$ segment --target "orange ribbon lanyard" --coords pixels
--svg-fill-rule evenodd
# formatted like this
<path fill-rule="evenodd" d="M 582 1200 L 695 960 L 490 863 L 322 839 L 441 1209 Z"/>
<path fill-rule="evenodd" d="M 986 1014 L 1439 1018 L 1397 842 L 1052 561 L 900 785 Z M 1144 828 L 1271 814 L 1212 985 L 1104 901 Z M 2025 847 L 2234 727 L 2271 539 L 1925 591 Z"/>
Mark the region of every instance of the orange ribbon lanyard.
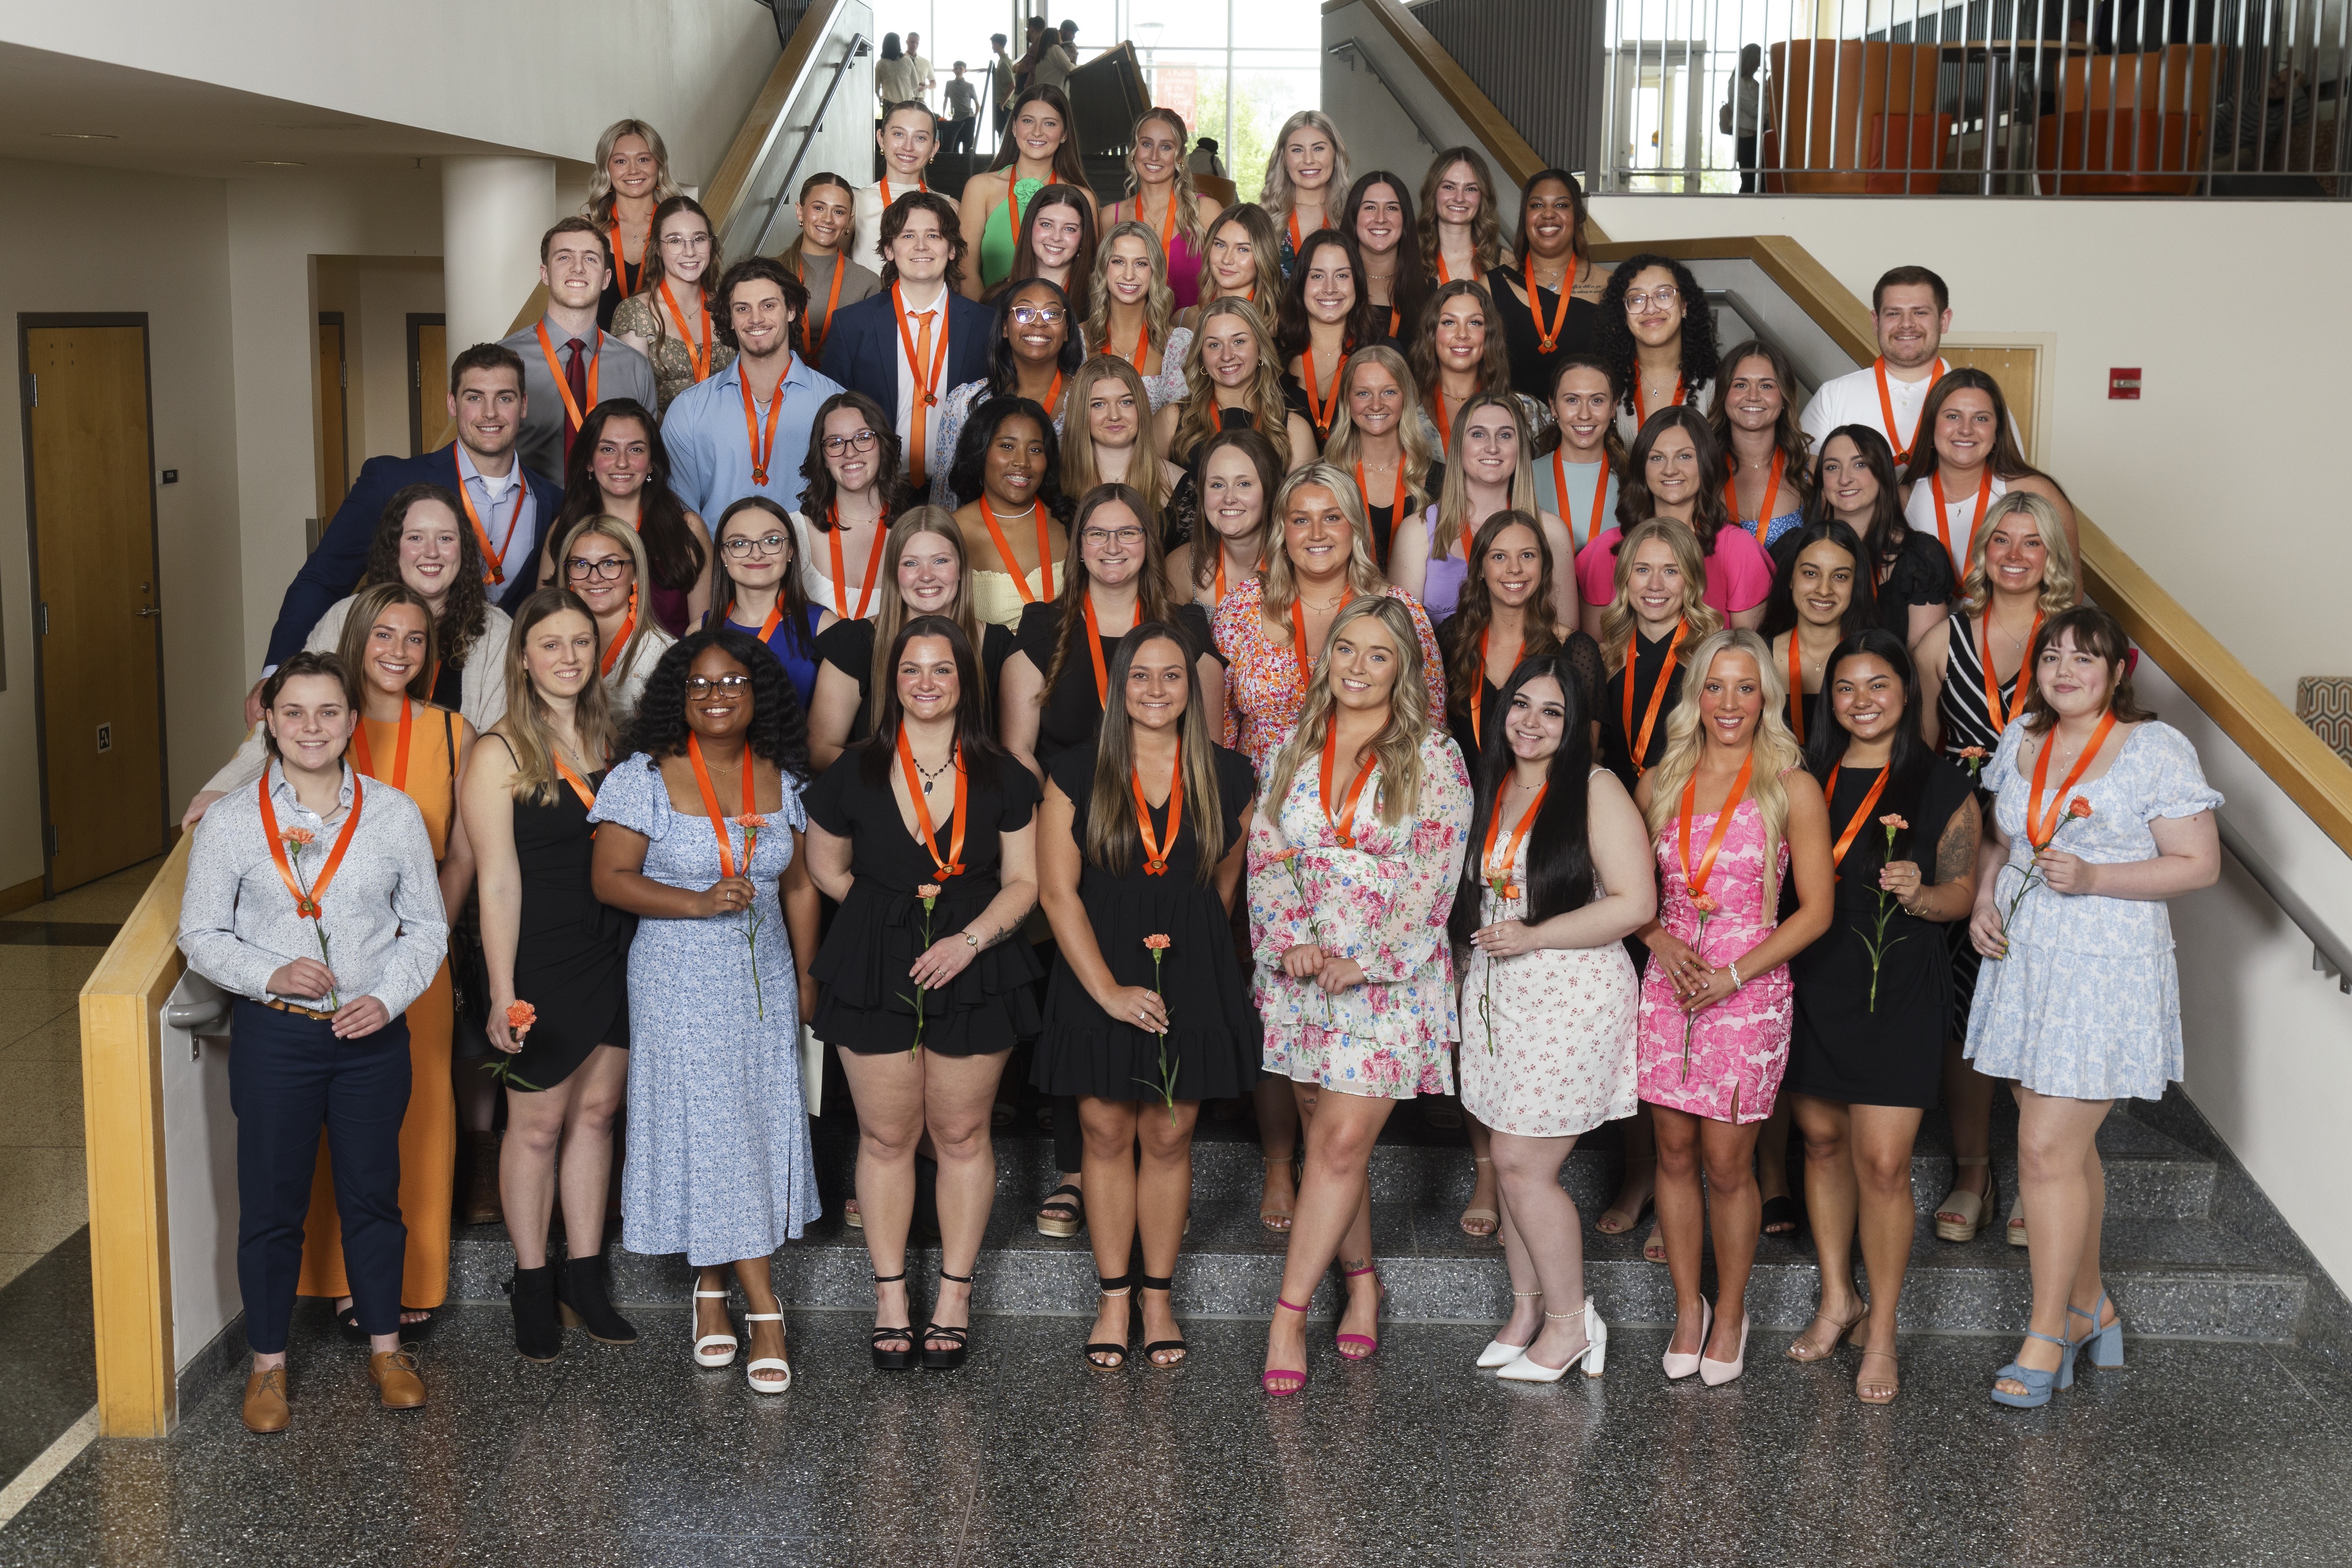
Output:
<path fill-rule="evenodd" d="M 1994 736 L 2000 736 L 2009 722 L 2014 722 L 2022 712 L 2026 703 L 2030 683 L 2022 656 L 2012 692 L 2011 701 L 2005 719 L 2000 700 L 1990 634 L 1992 605 L 1989 602 L 1980 620 L 1980 669 L 1985 693 L 1987 713 Z M 2025 644 L 2026 653 L 2030 655 L 2034 638 L 2042 621 L 2042 612 L 2037 608 L 2032 628 Z"/>
<path fill-rule="evenodd" d="M 779 591 L 757 634 L 759 640 L 765 645 L 782 622 L 783 611 L 783 594 Z"/>
<path fill-rule="evenodd" d="M 1589 515 L 1585 543 L 1600 533 L 1611 476 L 1610 465 L 1605 455 L 1597 466 L 1600 470 Z M 1555 448 L 1551 458 L 1554 473 L 1556 498 L 1560 507 L 1563 521 L 1570 534 L 1572 548 L 1579 548 L 1574 536 L 1574 518 L 1569 504 L 1569 495 L 1562 448 Z"/>
<path fill-rule="evenodd" d="M 1751 531 L 1759 544 L 1763 542 L 1773 513 L 1772 510 L 1781 480 L 1786 460 L 1785 451 L 1776 448 L 1759 514 Z M 1727 479 L 1725 495 L 1726 510 L 1736 524 L 1738 521 L 1738 480 L 1736 468 L 1734 473 Z"/>
<path fill-rule="evenodd" d="M 964 870 L 961 859 L 966 836 L 968 801 L 965 773 L 961 765 L 960 742 L 951 753 L 951 770 L 955 778 L 949 858 L 940 861 L 935 844 L 935 833 L 919 774 L 902 723 L 897 737 L 897 748 L 903 775 L 920 830 L 919 839 L 942 880 Z"/>
<path fill-rule="evenodd" d="M 1169 255 L 1177 216 L 1177 186 L 1171 180 L 1167 199 L 1167 205 L 1160 229 L 1160 237 L 1164 256 Z M 1142 217 L 1143 208 L 1142 197 L 1139 193 L 1137 199 L 1139 219 Z"/>
<path fill-rule="evenodd" d="M 1311 421 L 1318 436 L 1327 436 L 1339 407 L 1337 395 L 1339 373 L 1336 369 L 1328 405 L 1318 393 L 1318 378 L 1311 344 L 1302 350 L 1302 363 L 1305 373 L 1305 393 L 1309 405 Z"/>
<path fill-rule="evenodd" d="M 1633 385 L 1633 395 L 1636 406 L 1637 427 L 1646 425 L 1646 404 L 1638 368 Z M 1670 406 L 1682 405 L 1685 401 L 1688 390 L 1686 382 L 1678 374 L 1676 390 Z"/>
<path fill-rule="evenodd" d="M 1894 459 L 1898 466 L 1907 462 L 1918 436 L 1916 423 L 1909 438 L 1898 442 L 1895 434 L 1895 419 L 1885 360 L 1882 355 L 1874 362 L 1874 370 L 1885 434 L 1894 451 Z M 1939 356 L 1927 390 L 1930 393 L 1948 367 Z M 1921 412 L 1924 416 L 1924 402 Z"/>
<path fill-rule="evenodd" d="M 1539 788 L 1516 826 L 1507 844 L 1504 858 L 1499 867 L 1494 860 L 1494 850 L 1501 818 L 1499 797 L 1491 814 L 1482 852 L 1482 877 L 1491 884 L 1499 877 L 1504 881 L 1498 895 L 1506 900 L 1521 897 L 1520 887 L 1511 876 L 1520 845 L 1541 808 L 1549 790 L 1548 783 Z"/>
<path fill-rule="evenodd" d="M 1300 689 L 1302 695 L 1311 681 L 1313 662 L 1307 651 L 1307 640 L 1302 600 L 1294 597 L 1291 612 L 1296 636 L 1294 650 L 1300 673 Z M 1350 587 L 1344 592 L 1340 604 L 1341 608 L 1354 596 Z"/>
<path fill-rule="evenodd" d="M 1150 815 L 1139 769 L 1131 767 L 1130 774 L 1139 829 L 1145 852 L 1145 875 L 1163 876 L 1181 830 L 1183 796 L 1183 775 L 1181 734 L 1173 764 L 1168 806 L 1168 829 L 1164 844 L 1156 838 L 1150 823 Z"/>
<path fill-rule="evenodd" d="M 585 410 L 572 397 L 567 378 L 557 364 L 555 349 L 542 318 L 534 327 L 546 363 L 572 427 L 576 430 L 583 426 Z M 588 409 L 592 409 L 598 404 L 602 333 L 600 330 L 593 334 L 595 338 L 584 380 Z"/>
<path fill-rule="evenodd" d="M 1437 423 L 1441 442 L 1441 451 L 1450 457 L 1450 421 L 1446 416 L 1445 400 L 1441 385 L 1433 388 L 1433 395 L 1438 416 Z"/>
<path fill-rule="evenodd" d="M 768 463 L 774 454 L 779 417 L 793 362 L 787 350 L 782 375 L 779 377 L 769 404 L 763 443 L 748 370 L 738 361 L 739 381 L 747 430 L 754 482 L 764 489 L 769 483 Z"/>
<path fill-rule="evenodd" d="M 1480 629 L 1480 660 L 1477 690 L 1470 705 L 1470 719 L 1474 735 L 1474 749 L 1483 751 L 1482 719 L 1486 684 L 1487 655 L 1491 629 L 1491 626 Z M 1515 669 L 1524 650 L 1524 637 L 1514 653 L 1512 666 Z"/>
<path fill-rule="evenodd" d="M 671 290 L 668 280 L 666 277 L 658 286 L 661 298 L 677 326 L 681 341 L 688 352 L 694 382 L 698 384 L 707 378 L 709 372 L 712 352 L 711 321 L 707 304 L 701 313 L 701 342 L 698 351 L 693 334 Z"/>
<path fill-rule="evenodd" d="M 882 208 L 886 211 L 894 204 L 888 179 L 883 176 L 878 182 Z M 919 174 L 918 182 L 918 192 L 929 195 L 929 188 Z"/>
<path fill-rule="evenodd" d="M 622 298 L 629 298 L 638 292 L 650 255 L 641 255 L 636 279 L 633 283 L 629 275 L 629 268 L 623 247 L 621 224 L 616 202 L 614 205 L 609 237 L 611 241 L 612 261 Z M 649 253 L 654 247 L 653 225 L 650 216 L 647 220 L 646 250 Z"/>
<path fill-rule="evenodd" d="M 504 584 L 506 578 L 504 562 L 514 541 L 515 521 L 519 521 L 521 495 L 518 495 L 515 517 L 510 519 L 505 547 L 496 550 L 492 548 L 488 532 L 472 499 L 469 489 L 461 475 L 457 488 L 468 521 L 475 531 L 482 552 L 488 575 L 486 580 L 493 584 Z M 518 489 L 521 489 L 523 482 L 518 478 Z"/>
<path fill-rule="evenodd" d="M 1798 632 L 1793 626 L 1788 634 L 1789 689 L 1792 722 L 1790 727 L 1795 739 L 1801 746 L 1804 741 L 1804 711 L 1805 700 Z"/>
<path fill-rule="evenodd" d="M 1043 405 L 1050 417 L 1053 414 L 1061 398 L 1064 381 L 1063 373 L 1057 368 Z"/>
<path fill-rule="evenodd" d="M 1523 259 L 1529 312 L 1538 337 L 1539 353 L 1547 355 L 1554 352 L 1565 324 L 1574 285 L 1575 263 L 1571 257 L 1568 275 L 1559 292 L 1558 304 L 1549 328 L 1546 329 L 1539 305 L 1532 253 Z"/>
<path fill-rule="evenodd" d="M 1220 607 L 1226 594 L 1226 568 L 1223 542 L 1221 537 L 1216 546 L 1217 553 L 1213 591 L 1214 604 Z"/>
<path fill-rule="evenodd" d="M 2054 727 L 2043 742 L 2034 768 L 2026 822 L 2030 846 L 2047 846 L 2062 824 L 2061 810 L 2067 795 L 2080 781 L 2116 722 L 2112 706 L 2101 720 L 2091 739 L 2063 780 L 2045 816 L 2042 810 L 2042 802 L 2056 734 Z"/>
<path fill-rule="evenodd" d="M 1975 508 L 1960 559 L 1964 561 L 1972 549 L 1974 534 L 1983 522 L 1991 497 L 1992 473 L 1989 462 L 1982 470 L 1977 494 Z M 1948 556 L 1952 552 L 1948 524 L 1948 509 L 1941 481 L 1940 468 L 1929 476 L 1938 536 Z"/>
<path fill-rule="evenodd" d="M 301 889 L 289 858 L 285 841 L 276 824 L 276 816 L 269 789 L 268 772 L 265 767 L 259 784 L 259 796 L 263 826 L 278 874 L 295 903 L 297 917 L 322 921 L 321 901 L 353 837 L 364 799 L 362 787 L 354 777 L 352 806 L 328 858 L 307 895 Z"/>
<path fill-rule="evenodd" d="M 1453 280 L 1441 247 L 1437 259 L 1436 269 L 1439 282 L 1442 287 Z"/>
<path fill-rule="evenodd" d="M 637 590 L 633 586 L 625 618 L 614 635 L 608 642 L 600 661 L 599 677 L 609 677 L 619 656 L 628 644 L 634 630 L 638 607 Z"/>
<path fill-rule="evenodd" d="M 1091 660 L 1097 698 L 1098 708 L 1108 709 L 1108 678 L 1106 662 L 1102 650 L 1097 615 L 1090 591 L 1082 597 L 1082 606 L 1087 633 L 1087 647 Z"/>
<path fill-rule="evenodd" d="M 843 257 L 836 251 L 823 324 L 812 329 L 804 319 L 803 329 L 812 360 L 819 357 L 834 315 L 838 306 L 843 275 L 845 269 Z M 804 276 L 804 263 L 802 270 Z"/>
<path fill-rule="evenodd" d="M 1630 759 L 1637 779 L 1646 771 L 1645 757 L 1664 694 L 1678 659 L 1679 646 L 1686 631 L 1687 618 L 1678 621 L 1663 667 L 1651 693 L 1638 737 L 1633 736 L 1633 713 L 1639 639 L 1638 629 L 1630 633 L 1623 668 L 1624 676 L 1622 721 L 1631 744 Z"/>
<path fill-rule="evenodd" d="M 394 753 L 393 774 L 387 781 L 394 788 L 404 790 L 409 761 L 413 715 L 412 700 L 404 689 Z M 353 731 L 352 748 L 356 756 L 356 771 L 368 776 L 382 777 L 374 769 L 365 721 L 363 716 Z"/>
<path fill-rule="evenodd" d="M 1287 228 L 1294 258 L 1297 255 L 1303 244 L 1303 237 L 1295 208 L 1287 216 Z M 1318 230 L 1331 226 L 1328 221 L 1328 206 L 1326 219 L 1317 226 Z"/>
<path fill-rule="evenodd" d="M 690 732 L 688 738 L 688 755 L 704 807 L 713 827 L 718 843 L 722 877 L 732 878 L 737 874 L 727 818 L 723 815 L 697 737 Z M 749 817 L 757 813 L 754 758 L 748 745 L 740 758 L 742 789 L 742 816 Z M 751 871 L 748 853 L 741 875 L 748 877 Z"/>
<path fill-rule="evenodd" d="M 908 313 L 899 280 L 892 280 L 892 295 L 901 342 L 922 405 L 910 411 L 910 435 L 908 458 L 910 479 L 919 485 L 922 482 L 927 447 L 927 411 L 938 405 L 940 382 L 947 357 L 947 298 L 943 293 L 939 309 L 942 328 L 931 341 L 930 357 L 927 364 L 906 321 Z"/>
<path fill-rule="evenodd" d="M 1839 866 L 1880 799 L 1891 775 L 1891 763 L 1881 768 L 1856 811 L 1834 843 L 1832 853 L 1832 868 Z M 1825 799 L 1833 803 L 1841 764 L 1832 765 L 1825 789 Z"/>
<path fill-rule="evenodd" d="M 1141 367 L 1150 355 L 1150 324 L 1148 315 L 1139 327 L 1135 347 L 1129 359 L 1130 364 L 1141 374 Z"/>
<path fill-rule="evenodd" d="M 1022 602 L 1026 605 L 1052 595 L 1052 562 L 1046 518 L 1038 503 L 1033 501 L 1029 512 L 1035 519 L 1040 572 L 1047 591 L 1041 594 L 1031 592 L 1024 574 L 1019 568 L 1007 539 L 985 494 L 979 499 L 982 515 L 1006 571 L 1013 578 Z"/>
<path fill-rule="evenodd" d="M 563 761 L 560 754 L 551 753 L 551 762 L 558 773 L 580 800 L 584 809 L 593 810 L 596 798 L 596 792 L 591 788 L 586 780 Z"/>
<path fill-rule="evenodd" d="M 837 502 L 831 507 L 830 521 L 832 525 L 827 531 L 836 603 L 836 613 L 844 618 L 863 620 L 866 616 L 877 580 L 881 551 L 885 542 L 885 531 L 877 525 L 876 535 L 871 542 L 856 615 L 852 616 L 847 608 L 845 595 L 845 571 Z M 778 604 L 782 603 L 780 591 Z"/>
<path fill-rule="evenodd" d="M 1397 463 L 1391 495 L 1389 503 L 1391 513 L 1390 546 L 1392 552 L 1395 531 L 1401 521 L 1402 500 L 1404 490 L 1404 458 L 1401 449 Z M 1372 507 L 1363 462 L 1360 457 L 1356 464 L 1356 479 L 1368 516 Z M 1222 572 L 1222 552 L 1219 565 Z"/>
<path fill-rule="evenodd" d="M 1017 192 L 1017 166 L 1008 172 L 1007 198 L 1009 209 L 1010 232 L 1017 247 L 1022 220 L 1020 200 Z M 1051 169 L 1047 179 L 1043 184 L 1040 190 L 1058 184 L 1058 169 Z"/>
<path fill-rule="evenodd" d="M 1678 814 L 1679 851 L 1690 897 L 1695 903 L 1703 895 L 1738 805 L 1747 793 L 1754 761 L 1752 749 L 1745 759 L 1706 843 L 1700 862 L 1695 871 L 1690 863 L 1691 824 L 1695 812 L 1697 781 L 1696 769 L 1685 787 Z"/>
<path fill-rule="evenodd" d="M 1351 826 L 1361 795 L 1379 761 L 1377 752 L 1362 764 L 1347 791 L 1339 814 L 1334 817 L 1331 806 L 1337 752 L 1338 730 L 1337 714 L 1328 715 L 1327 732 L 1322 752 L 1319 798 L 1323 812 L 1339 843 L 1351 849 L 1357 847 Z"/>
<path fill-rule="evenodd" d="M 1387 336 L 1391 339 L 1396 338 L 1401 323 L 1401 309 L 1392 306 L 1390 311 L 1390 318 Z"/>

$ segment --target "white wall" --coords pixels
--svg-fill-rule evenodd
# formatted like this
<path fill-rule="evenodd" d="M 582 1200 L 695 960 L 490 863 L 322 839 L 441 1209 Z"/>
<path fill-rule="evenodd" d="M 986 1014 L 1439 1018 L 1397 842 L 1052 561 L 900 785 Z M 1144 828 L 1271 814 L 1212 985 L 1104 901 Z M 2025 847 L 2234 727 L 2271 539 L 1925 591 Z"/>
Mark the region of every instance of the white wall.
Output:
<path fill-rule="evenodd" d="M 0 8 L 0 39 L 511 148 L 571 159 L 591 159 L 603 127 L 626 113 L 660 129 L 680 180 L 706 182 L 779 52 L 771 13 L 751 0 L 566 0 L 565 5 L 482 5 L 474 0 L 401 0 L 400 5 L 319 5 L 308 0 L 111 1 L 105 5 L 15 5 Z"/>
<path fill-rule="evenodd" d="M 1874 279 L 1896 264 L 1930 265 L 1952 287 L 1955 332 L 2050 332 L 2056 341 L 2048 422 L 2037 438 L 2041 461 L 2101 525 L 2290 707 L 2298 676 L 2352 673 L 2352 645 L 2343 634 L 2343 584 L 2352 580 L 2352 492 L 2326 476 L 2345 438 L 2339 401 L 2323 390 L 2352 359 L 2352 305 L 2343 294 L 2343 258 L 2352 247 L 2352 209 L 2337 203 L 1755 197 L 1600 196 L 1592 215 L 1614 240 L 1759 234 L 1791 235 L 1866 304 Z M 2108 401 L 2105 382 L 2111 366 L 2144 370 L 2140 401 Z"/>
<path fill-rule="evenodd" d="M 13 328 L 20 312 L 147 312 L 155 464 L 179 471 L 179 482 L 157 489 L 171 798 L 191 795 L 234 739 L 234 705 L 226 730 L 215 721 L 218 692 L 244 689 L 236 394 L 232 361 L 226 188 L 222 184 L 32 163 L 0 162 L 0 211 L 41 215 L 41 226 L 70 240 L 0 246 L 0 318 Z M 0 438 L 0 628 L 5 628 L 7 683 L 0 697 L 0 888 L 41 876 L 38 750 L 35 720 L 34 628 L 21 426 L 22 378 L 11 374 L 5 397 L 11 434 Z M 298 344 L 285 372 L 299 379 L 288 473 L 298 495 L 312 487 L 307 350 Z M 308 300 L 306 289 L 293 301 L 298 314 Z M 299 553 L 302 513 L 293 521 Z"/>

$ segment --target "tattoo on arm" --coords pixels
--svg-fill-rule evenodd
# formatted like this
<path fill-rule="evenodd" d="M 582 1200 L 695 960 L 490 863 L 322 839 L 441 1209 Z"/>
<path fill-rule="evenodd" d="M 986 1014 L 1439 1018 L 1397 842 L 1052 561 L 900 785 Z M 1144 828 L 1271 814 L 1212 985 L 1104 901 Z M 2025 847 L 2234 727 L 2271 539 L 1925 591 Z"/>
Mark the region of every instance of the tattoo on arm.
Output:
<path fill-rule="evenodd" d="M 1939 884 L 1951 882 L 1965 875 L 1973 868 L 1979 847 L 1978 813 L 1975 802 L 1971 800 L 1949 818 L 1937 847 L 1934 880 Z"/>

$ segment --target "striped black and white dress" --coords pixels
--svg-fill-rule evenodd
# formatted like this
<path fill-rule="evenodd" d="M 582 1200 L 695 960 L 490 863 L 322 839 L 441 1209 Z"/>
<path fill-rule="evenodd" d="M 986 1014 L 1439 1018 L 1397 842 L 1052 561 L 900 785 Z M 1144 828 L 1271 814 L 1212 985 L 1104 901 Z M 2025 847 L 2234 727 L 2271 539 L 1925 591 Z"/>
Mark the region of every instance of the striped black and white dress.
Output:
<path fill-rule="evenodd" d="M 1987 762 L 2000 745 L 2001 729 L 1988 710 L 1980 637 L 1969 612 L 1956 608 L 1949 616 L 1948 650 L 1942 683 L 1937 696 L 1943 754 L 1965 770 L 1968 764 L 1958 754 L 1969 747 L 1982 747 Z M 1946 927 L 1954 978 L 1953 1038 L 1966 1039 L 1977 977 L 1982 961 L 1969 933 L 1969 922 L 1963 919 Z M 2019 681 L 2023 674 L 2021 660 L 2019 674 L 1996 687 L 2003 727 Z M 1993 798 L 1979 785 L 1979 805 L 1989 814 Z"/>

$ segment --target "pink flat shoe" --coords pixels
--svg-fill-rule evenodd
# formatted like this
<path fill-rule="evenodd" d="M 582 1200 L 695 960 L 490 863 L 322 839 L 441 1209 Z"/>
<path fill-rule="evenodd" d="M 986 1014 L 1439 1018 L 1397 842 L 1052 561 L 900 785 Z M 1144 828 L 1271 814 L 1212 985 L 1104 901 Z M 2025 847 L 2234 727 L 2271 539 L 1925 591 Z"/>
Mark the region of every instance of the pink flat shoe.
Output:
<path fill-rule="evenodd" d="M 1671 1380 L 1685 1379 L 1699 1372 L 1708 1334 L 1711 1331 L 1712 1316 L 1711 1305 L 1702 1299 L 1702 1325 L 1700 1352 L 1692 1353 L 1679 1353 L 1668 1349 L 1662 1357 L 1662 1366 L 1665 1375 Z"/>
<path fill-rule="evenodd" d="M 1262 1372 L 1262 1386 L 1268 1395 L 1277 1397 L 1292 1396 L 1303 1389 L 1307 1374 L 1305 1370 L 1273 1368 Z M 1286 1310 L 1305 1315 L 1307 1310 L 1305 1306 L 1295 1305 L 1277 1297 L 1277 1310 Z M 1279 1386 L 1276 1380 L 1286 1380 Z"/>
<path fill-rule="evenodd" d="M 1379 1349 L 1377 1337 L 1342 1332 L 1335 1336 L 1337 1348 L 1343 1358 L 1352 1361 L 1367 1360 Z M 1350 1279 L 1371 1273 L 1378 1287 L 1376 1265 L 1369 1264 L 1360 1269 L 1343 1269 L 1343 1277 Z M 1384 1287 L 1379 1287 L 1379 1296 L 1384 1301 Z M 1350 1346 L 1361 1346 L 1361 1350 L 1353 1350 Z"/>

